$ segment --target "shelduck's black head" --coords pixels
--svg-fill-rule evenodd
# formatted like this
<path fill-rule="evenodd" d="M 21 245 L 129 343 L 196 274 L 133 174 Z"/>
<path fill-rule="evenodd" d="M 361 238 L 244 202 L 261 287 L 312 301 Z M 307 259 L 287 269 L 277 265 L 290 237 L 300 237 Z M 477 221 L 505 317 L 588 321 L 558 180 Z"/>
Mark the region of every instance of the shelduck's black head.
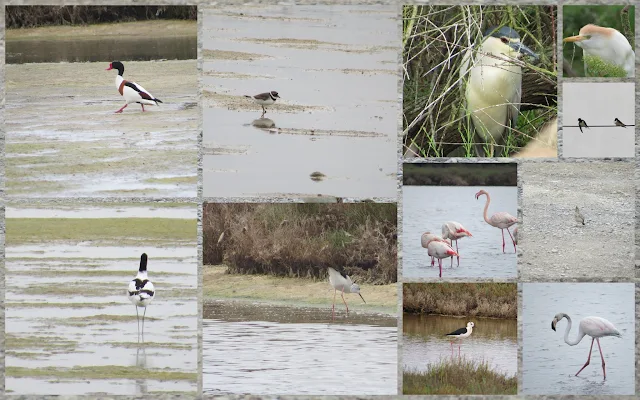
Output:
<path fill-rule="evenodd" d="M 111 70 L 114 69 L 118 70 L 119 75 L 122 76 L 124 72 L 124 67 L 122 63 L 118 61 L 113 61 L 112 63 L 111 61 L 109 68 L 105 69 L 107 70 Z"/>
<path fill-rule="evenodd" d="M 147 270 L 147 254 L 145 253 L 144 252 L 141 256 L 139 271 L 141 272 Z"/>

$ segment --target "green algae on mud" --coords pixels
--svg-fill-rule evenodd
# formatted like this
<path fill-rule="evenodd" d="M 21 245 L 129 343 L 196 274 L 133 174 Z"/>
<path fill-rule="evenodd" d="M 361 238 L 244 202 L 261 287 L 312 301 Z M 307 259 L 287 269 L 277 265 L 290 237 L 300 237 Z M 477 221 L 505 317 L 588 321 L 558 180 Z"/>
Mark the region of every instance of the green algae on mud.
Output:
<path fill-rule="evenodd" d="M 28 349 L 37 349 L 43 351 L 47 351 L 62 350 L 69 351 L 76 348 L 79 342 L 69 340 L 61 337 L 41 336 L 29 336 L 19 337 L 13 334 L 6 334 L 5 339 L 5 345 L 7 350 Z"/>
<path fill-rule="evenodd" d="M 71 368 L 45 367 L 41 368 L 28 368 L 8 366 L 6 369 L 6 376 L 15 377 L 46 377 L 71 379 L 75 378 L 80 379 L 148 379 L 164 381 L 173 381 L 182 380 L 195 381 L 197 378 L 197 373 L 190 373 L 175 371 L 168 369 L 147 369 L 134 366 L 102 365 L 104 366 L 92 366 L 82 367 L 78 366 Z"/>
<path fill-rule="evenodd" d="M 234 299 L 248 300 L 295 307 L 299 306 L 323 308 L 331 306 L 333 298 L 333 290 L 330 286 L 328 280 L 322 281 L 298 278 L 279 277 L 263 275 L 248 275 L 226 274 L 227 266 L 204 266 L 203 275 L 203 296 L 205 300 Z M 367 303 L 350 303 L 350 309 L 397 315 L 397 285 L 394 283 L 385 285 L 361 285 L 361 292 Z"/>
<path fill-rule="evenodd" d="M 157 245 L 186 246 L 192 245 L 195 241 L 196 237 L 197 220 L 158 218 L 89 218 L 83 219 L 61 218 L 6 218 L 6 245 L 11 246 L 27 244 L 39 244 L 44 243 L 94 241 L 93 245 L 98 246 L 118 245 L 123 246 L 129 243 L 134 245 L 155 243 Z"/>
<path fill-rule="evenodd" d="M 193 349 L 194 345 L 187 343 L 163 342 L 146 342 L 145 340 L 144 344 L 145 348 L 163 348 L 181 350 L 188 350 Z M 103 343 L 99 343 L 115 347 L 120 347 L 127 348 L 136 349 L 140 346 L 138 342 L 107 342 Z M 196 337 L 193 336 L 188 336 L 192 339 Z"/>

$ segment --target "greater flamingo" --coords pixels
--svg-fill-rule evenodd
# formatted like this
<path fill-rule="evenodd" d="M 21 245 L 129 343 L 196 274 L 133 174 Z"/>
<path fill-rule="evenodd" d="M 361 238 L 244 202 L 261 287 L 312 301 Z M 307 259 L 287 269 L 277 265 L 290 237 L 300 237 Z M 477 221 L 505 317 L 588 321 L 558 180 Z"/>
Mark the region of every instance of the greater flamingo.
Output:
<path fill-rule="evenodd" d="M 490 219 L 488 218 L 487 213 L 488 208 L 490 203 L 490 195 L 484 190 L 480 190 L 475 196 L 477 200 L 482 194 L 486 195 L 487 199 L 484 210 L 484 218 L 487 223 L 497 228 L 501 229 L 502 233 L 503 243 L 503 253 L 505 253 L 505 248 L 504 229 L 508 229 L 507 230 L 513 242 L 515 252 L 516 248 L 516 243 L 508 228 L 517 223 L 517 218 L 513 216 L 506 212 L 498 212 L 492 215 Z"/>
<path fill-rule="evenodd" d="M 447 221 L 442 226 L 442 238 L 451 240 L 451 246 L 455 240 L 456 244 L 456 252 L 460 253 L 459 252 L 458 245 L 458 240 L 462 238 L 467 236 L 471 237 L 474 236 L 459 223 L 454 221 Z M 457 264 L 459 267 L 459 257 L 457 257 Z M 453 257 L 451 257 L 451 268 L 453 261 Z"/>
<path fill-rule="evenodd" d="M 566 317 L 568 324 L 564 336 L 564 342 L 571 346 L 577 345 L 586 334 L 592 337 L 592 341 L 588 358 L 584 366 L 576 373 L 576 377 L 590 362 L 591 354 L 594 340 L 597 341 L 601 356 L 604 380 L 606 380 L 605 362 L 599 341 L 599 337 L 611 336 L 622 337 L 620 333 L 611 322 L 603 318 L 591 316 L 581 320 L 579 326 L 578 335 L 574 341 L 569 341 L 568 337 L 572 324 L 570 316 L 564 313 L 558 313 L 554 318 L 551 324 L 552 329 L 556 332 L 556 323 Z"/>
<path fill-rule="evenodd" d="M 454 256 L 458 256 L 455 250 L 453 250 L 451 246 L 444 241 L 439 241 L 433 240 L 428 243 L 428 255 L 439 259 L 439 270 L 440 268 L 439 276 L 441 279 L 442 275 L 442 259 Z"/>
<path fill-rule="evenodd" d="M 423 233 L 421 237 L 421 245 L 423 248 L 428 249 L 428 245 L 432 240 L 448 243 L 448 242 L 438 235 L 432 234 L 428 231 L 424 233 Z M 431 256 L 431 265 L 433 268 L 434 264 L 434 258 L 435 257 Z"/>

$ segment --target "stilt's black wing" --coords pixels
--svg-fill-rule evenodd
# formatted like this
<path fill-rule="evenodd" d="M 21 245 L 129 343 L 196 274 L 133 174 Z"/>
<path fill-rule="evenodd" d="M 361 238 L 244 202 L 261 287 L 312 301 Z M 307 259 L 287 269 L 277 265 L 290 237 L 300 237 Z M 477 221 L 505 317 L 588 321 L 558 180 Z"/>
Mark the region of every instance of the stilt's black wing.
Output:
<path fill-rule="evenodd" d="M 466 328 L 461 328 L 457 330 L 446 335 L 447 336 L 455 336 L 467 333 L 467 328 L 465 327 Z"/>

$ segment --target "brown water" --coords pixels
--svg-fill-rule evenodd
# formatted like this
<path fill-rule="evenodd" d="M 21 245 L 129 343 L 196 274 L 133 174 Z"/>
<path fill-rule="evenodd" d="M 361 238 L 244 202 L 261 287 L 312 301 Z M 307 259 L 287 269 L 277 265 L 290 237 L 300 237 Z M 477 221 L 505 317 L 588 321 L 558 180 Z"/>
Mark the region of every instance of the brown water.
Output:
<path fill-rule="evenodd" d="M 405 313 L 403 317 L 403 369 L 425 371 L 429 365 L 453 357 L 458 357 L 458 345 L 454 344 L 453 352 L 449 339 L 444 335 L 466 326 L 468 321 L 472 321 L 475 325 L 471 336 L 461 341 L 460 350 L 460 356 L 479 362 L 487 362 L 497 372 L 511 376 L 517 375 L 517 320 L 484 319 L 480 318 L 463 318 L 427 315 L 414 315 Z"/>
<path fill-rule="evenodd" d="M 60 62 L 107 62 L 115 60 L 144 61 L 165 59 L 174 60 L 188 60 L 197 58 L 197 37 L 188 37 L 138 38 L 134 39 L 126 38 L 79 40 L 70 39 L 66 40 L 59 39 L 53 40 L 10 40 L 6 42 L 6 64 Z"/>
<path fill-rule="evenodd" d="M 350 313 L 349 318 L 339 315 L 333 323 L 330 309 L 284 307 L 242 302 L 219 301 L 205 304 L 203 326 L 203 393 L 208 394 L 220 394 L 224 393 L 266 395 L 284 394 L 317 395 L 393 395 L 397 393 L 397 318 L 388 315 Z"/>

